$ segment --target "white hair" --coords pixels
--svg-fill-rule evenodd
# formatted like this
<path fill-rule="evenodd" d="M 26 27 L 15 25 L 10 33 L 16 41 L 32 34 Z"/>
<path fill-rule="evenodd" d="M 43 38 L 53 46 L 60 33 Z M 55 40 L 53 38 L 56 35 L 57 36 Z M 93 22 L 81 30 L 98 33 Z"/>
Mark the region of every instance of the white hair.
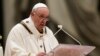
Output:
<path fill-rule="evenodd" d="M 36 8 L 45 7 L 47 8 L 47 5 L 43 3 L 38 3 L 34 5 L 32 9 L 32 11 L 38 9 Z"/>

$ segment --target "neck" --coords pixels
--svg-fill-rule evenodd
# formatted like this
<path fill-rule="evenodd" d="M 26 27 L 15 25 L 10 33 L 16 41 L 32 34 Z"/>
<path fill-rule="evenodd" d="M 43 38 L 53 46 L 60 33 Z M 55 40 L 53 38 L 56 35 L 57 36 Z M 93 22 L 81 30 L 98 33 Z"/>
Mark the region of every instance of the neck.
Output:
<path fill-rule="evenodd" d="M 39 33 L 43 33 L 43 29 L 39 30 L 38 29 Z"/>
<path fill-rule="evenodd" d="M 41 33 L 42 34 L 43 33 L 43 29 L 38 29 L 40 28 L 36 27 L 40 34 Z"/>

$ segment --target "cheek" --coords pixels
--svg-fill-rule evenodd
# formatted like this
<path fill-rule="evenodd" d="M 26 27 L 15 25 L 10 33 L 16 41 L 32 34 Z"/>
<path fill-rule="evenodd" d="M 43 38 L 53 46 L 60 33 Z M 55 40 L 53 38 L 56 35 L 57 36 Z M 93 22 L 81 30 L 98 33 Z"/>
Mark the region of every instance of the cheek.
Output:
<path fill-rule="evenodd" d="M 39 22 L 37 22 L 38 26 L 41 25 L 41 22 L 37 21 Z"/>
<path fill-rule="evenodd" d="M 39 21 L 40 20 L 36 19 L 34 21 L 35 26 L 38 27 L 39 25 Z"/>
<path fill-rule="evenodd" d="M 46 24 L 46 21 L 41 21 L 41 24 L 44 25 Z"/>
<path fill-rule="evenodd" d="M 39 26 L 43 23 L 39 20 L 37 22 L 38 27 Z"/>

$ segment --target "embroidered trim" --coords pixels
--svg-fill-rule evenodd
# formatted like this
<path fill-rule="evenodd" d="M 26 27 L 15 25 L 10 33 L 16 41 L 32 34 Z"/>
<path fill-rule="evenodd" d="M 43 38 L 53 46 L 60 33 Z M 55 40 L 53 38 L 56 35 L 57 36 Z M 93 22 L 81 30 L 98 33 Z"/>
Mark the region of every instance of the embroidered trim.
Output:
<path fill-rule="evenodd" d="M 26 30 L 31 34 L 33 34 L 24 22 L 20 22 L 21 26 L 22 24 Z"/>

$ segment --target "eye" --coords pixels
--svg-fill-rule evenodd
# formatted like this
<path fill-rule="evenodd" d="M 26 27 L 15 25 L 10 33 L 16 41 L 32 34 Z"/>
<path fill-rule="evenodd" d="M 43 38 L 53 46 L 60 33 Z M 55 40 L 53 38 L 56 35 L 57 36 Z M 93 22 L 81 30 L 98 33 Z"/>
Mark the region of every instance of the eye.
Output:
<path fill-rule="evenodd" d="M 49 16 L 46 16 L 46 18 L 49 18 Z"/>
<path fill-rule="evenodd" d="M 39 16 L 42 18 L 44 18 L 44 16 L 42 15 Z"/>

